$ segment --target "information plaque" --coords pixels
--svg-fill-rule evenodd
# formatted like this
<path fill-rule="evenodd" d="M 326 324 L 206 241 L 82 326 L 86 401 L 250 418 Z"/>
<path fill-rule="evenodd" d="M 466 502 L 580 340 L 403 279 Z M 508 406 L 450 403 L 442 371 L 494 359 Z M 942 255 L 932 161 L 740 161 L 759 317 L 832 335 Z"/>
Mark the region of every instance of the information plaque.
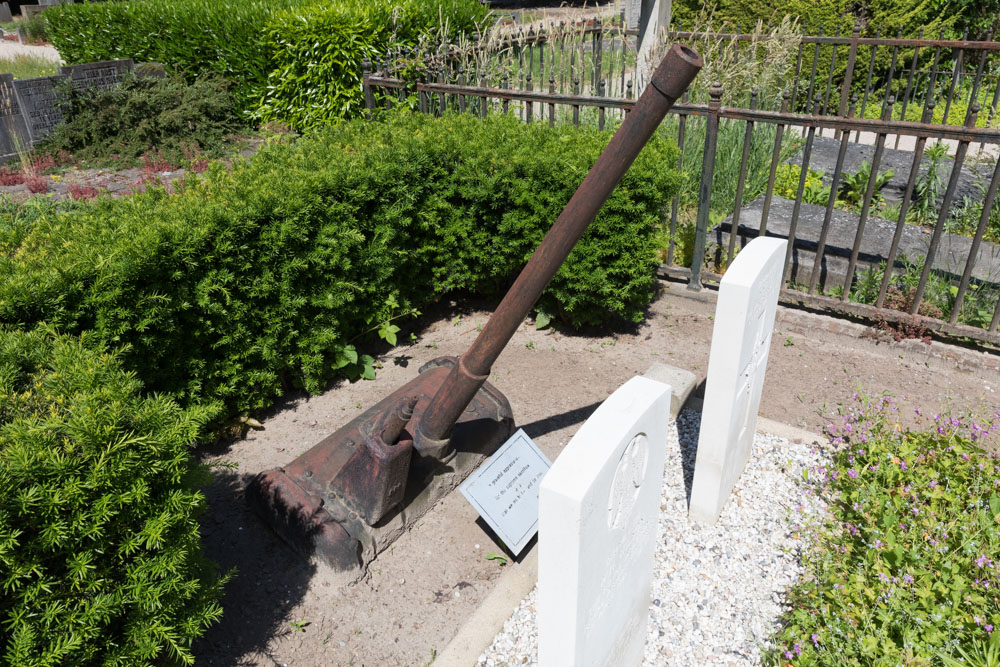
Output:
<path fill-rule="evenodd" d="M 518 556 L 537 531 L 539 512 L 538 508 L 539 490 L 542 479 L 551 467 L 551 463 L 524 431 L 520 429 L 509 439 L 459 487 L 460 491 L 512 552 Z"/>

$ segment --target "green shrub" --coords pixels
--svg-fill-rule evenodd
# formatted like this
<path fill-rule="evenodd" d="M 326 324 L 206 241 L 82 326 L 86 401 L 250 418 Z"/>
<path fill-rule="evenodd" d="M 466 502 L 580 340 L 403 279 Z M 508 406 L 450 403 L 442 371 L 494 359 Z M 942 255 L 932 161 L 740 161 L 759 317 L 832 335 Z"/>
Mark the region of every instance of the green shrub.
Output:
<path fill-rule="evenodd" d="M 0 662 L 21 667 L 48 665 L 116 665 L 192 663 L 191 642 L 222 614 L 218 603 L 222 582 L 202 558 L 197 517 L 204 508 L 204 497 L 196 488 L 204 480 L 200 467 L 193 464 L 188 451 L 208 415 L 201 409 L 184 410 L 166 396 L 141 397 L 141 386 L 133 374 L 122 370 L 118 356 L 81 340 L 44 331 L 21 332 L 0 328 L 0 626 Z"/>
<path fill-rule="evenodd" d="M 290 385 L 318 392 L 355 353 L 349 342 L 389 319 L 456 289 L 495 293 L 505 288 L 561 211 L 611 135 L 594 129 L 522 124 L 511 117 L 429 116 L 398 114 L 385 123 L 349 122 L 289 145 L 272 145 L 228 171 L 217 164 L 203 179 L 182 185 L 175 196 L 156 191 L 120 200 L 99 201 L 64 212 L 45 209 L 0 224 L 0 321 L 24 326 L 43 320 L 69 332 L 92 331 L 100 341 L 125 348 L 123 358 L 151 390 L 169 392 L 186 402 L 213 405 L 219 418 L 266 407 Z M 675 149 L 661 138 L 648 144 L 539 303 L 572 325 L 640 319 L 655 287 L 655 226 L 678 185 Z"/>
<path fill-rule="evenodd" d="M 816 545 L 804 556 L 805 576 L 790 592 L 791 607 L 774 641 L 777 648 L 764 659 L 767 665 L 928 665 L 1000 647 L 1000 607 L 996 593 L 1000 580 L 1000 454 L 982 450 L 1000 426 L 1000 413 L 987 415 L 985 419 L 950 415 L 922 416 L 927 430 L 913 431 L 901 428 L 899 410 L 910 408 L 889 398 L 860 398 L 858 406 L 826 430 L 839 447 L 829 470 L 817 469 L 812 476 L 828 499 L 830 516 L 817 533 Z"/>
<path fill-rule="evenodd" d="M 77 158 L 92 162 L 106 161 L 113 156 L 133 162 L 146 152 L 155 150 L 163 158 L 177 164 L 195 147 L 217 156 L 231 140 L 231 136 L 242 126 L 229 94 L 227 81 L 219 77 L 198 77 L 190 86 L 178 77 L 160 79 L 129 77 L 119 87 L 103 90 L 95 88 L 69 93 L 64 123 L 55 129 L 38 148 L 39 152 L 55 154 L 62 150 L 71 153 Z"/>
<path fill-rule="evenodd" d="M 375 0 L 365 3 L 338 2 L 298 6 L 284 13 L 270 23 L 267 39 L 273 66 L 254 117 L 261 121 L 279 120 L 299 129 L 311 128 L 356 115 L 364 104 L 361 81 L 362 62 L 366 59 L 374 61 L 389 49 L 415 44 L 421 36 L 435 34 L 445 38 L 474 31 L 485 18 L 487 11 L 477 0 L 452 0 L 436 3 L 425 0 Z"/>
<path fill-rule="evenodd" d="M 233 94 L 239 110 L 250 111 L 263 104 L 259 117 L 264 120 L 281 120 L 302 127 L 324 120 L 343 117 L 356 110 L 360 96 L 360 61 L 394 46 L 415 42 L 420 34 L 436 30 L 443 20 L 450 33 L 472 30 L 488 12 L 477 0 L 375 0 L 363 3 L 352 0 L 148 0 L 139 2 L 117 1 L 69 4 L 51 8 L 44 13 L 48 35 L 68 64 L 132 57 L 137 62 L 161 62 L 191 78 L 202 73 L 221 75 L 233 82 Z"/>
<path fill-rule="evenodd" d="M 259 90 L 269 71 L 269 54 L 261 38 L 267 23 L 277 13 L 303 0 L 147 0 L 136 2 L 117 1 L 65 4 L 47 9 L 44 13 L 50 39 L 66 62 L 72 64 L 132 57 L 137 62 L 160 62 L 190 77 L 203 73 L 217 74 L 234 82 L 233 92 L 239 108 L 246 109 L 259 95 Z"/>

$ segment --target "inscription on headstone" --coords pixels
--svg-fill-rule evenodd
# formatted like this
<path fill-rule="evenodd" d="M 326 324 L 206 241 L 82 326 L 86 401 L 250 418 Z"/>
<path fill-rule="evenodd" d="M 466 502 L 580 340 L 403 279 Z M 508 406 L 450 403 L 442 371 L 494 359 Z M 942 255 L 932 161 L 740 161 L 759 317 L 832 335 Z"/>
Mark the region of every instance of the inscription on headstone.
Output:
<path fill-rule="evenodd" d="M 15 80 L 13 84 L 32 142 L 37 142 L 46 136 L 64 120 L 61 99 L 66 77 L 62 75 Z"/>
<path fill-rule="evenodd" d="M 781 282 L 786 240 L 773 238 L 756 238 L 743 248 L 726 272 L 720 284 L 708 369 L 690 506 L 690 518 L 712 524 L 717 520 L 727 499 L 746 464 L 752 447 Z"/>
<path fill-rule="evenodd" d="M 637 376 L 615 391 L 582 426 L 557 459 L 542 482 L 539 504 L 538 637 L 540 666 L 572 665 L 576 667 L 635 667 L 641 662 L 647 627 L 671 394 L 669 385 Z"/>
<path fill-rule="evenodd" d="M 123 60 L 105 61 L 66 66 L 60 66 L 59 73 L 70 77 L 74 88 L 81 90 L 94 87 L 104 90 L 118 85 L 133 67 L 132 58 Z"/>
<path fill-rule="evenodd" d="M 25 152 L 31 149 L 30 136 L 15 92 L 13 75 L 8 73 L 0 74 L 0 160 L 5 160 L 18 155 L 19 152 Z"/>
<path fill-rule="evenodd" d="M 520 429 L 459 487 L 461 492 L 515 555 L 519 554 L 537 531 L 538 521 L 538 498 L 540 482 L 552 465 L 524 431 Z"/>

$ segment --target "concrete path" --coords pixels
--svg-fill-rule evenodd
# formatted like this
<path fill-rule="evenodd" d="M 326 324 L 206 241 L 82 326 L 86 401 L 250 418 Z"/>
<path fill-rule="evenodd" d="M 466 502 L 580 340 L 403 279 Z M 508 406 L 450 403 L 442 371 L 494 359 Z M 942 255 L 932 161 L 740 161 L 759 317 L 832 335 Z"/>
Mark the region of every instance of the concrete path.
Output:
<path fill-rule="evenodd" d="M 64 62 L 55 48 L 50 45 L 44 45 L 40 46 L 20 44 L 21 43 L 5 40 L 0 41 L 0 58 L 11 58 L 21 55 L 32 55 L 59 63 Z"/>

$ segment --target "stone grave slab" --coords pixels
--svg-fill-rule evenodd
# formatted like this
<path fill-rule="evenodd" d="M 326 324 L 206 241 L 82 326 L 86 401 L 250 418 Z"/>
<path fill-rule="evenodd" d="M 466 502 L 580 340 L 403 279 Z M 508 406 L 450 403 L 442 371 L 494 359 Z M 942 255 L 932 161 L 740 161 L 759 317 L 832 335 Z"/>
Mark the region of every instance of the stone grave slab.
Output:
<path fill-rule="evenodd" d="M 0 161 L 5 161 L 18 156 L 18 151 L 27 151 L 31 149 L 30 137 L 24 116 L 18 102 L 12 73 L 0 74 Z"/>
<path fill-rule="evenodd" d="M 21 13 L 24 18 L 30 18 L 42 12 L 46 7 L 36 4 L 34 5 L 20 5 Z"/>
<path fill-rule="evenodd" d="M 76 65 L 63 66 L 59 67 L 59 73 L 70 77 L 74 88 L 81 90 L 94 87 L 104 90 L 119 84 L 127 73 L 133 69 L 133 59 L 94 62 Z"/>
<path fill-rule="evenodd" d="M 892 141 L 888 141 L 880 162 L 879 173 L 893 169 L 893 175 L 881 192 L 887 202 L 894 203 L 902 200 L 913 162 L 913 152 L 890 148 Z M 971 159 L 977 154 L 971 150 L 961 170 L 955 196 L 955 203 L 961 203 L 964 198 L 980 201 L 984 198 L 984 188 L 988 185 L 995 163 L 988 160 L 978 161 Z M 833 138 L 816 136 L 810 157 L 810 169 L 823 172 L 823 186 L 831 185 L 841 141 Z M 848 146 L 843 167 L 843 175 L 856 173 L 864 162 L 873 163 L 874 146 L 851 142 Z M 942 161 L 937 167 L 942 183 L 938 198 L 939 203 L 942 198 L 955 161 L 949 158 Z M 922 176 L 930 169 L 930 161 L 925 151 L 918 174 Z M 791 164 L 801 165 L 801 150 L 787 161 Z"/>
<path fill-rule="evenodd" d="M 33 143 L 41 140 L 64 120 L 61 100 L 66 78 L 63 74 L 54 76 L 15 80 L 13 84 L 21 110 L 27 124 L 28 131 Z"/>
<path fill-rule="evenodd" d="M 539 666 L 572 665 L 576 667 L 636 667 L 641 661 L 646 636 L 671 394 L 670 386 L 648 378 L 635 377 L 616 390 L 580 428 L 542 481 L 539 502 L 538 616 Z"/>
<path fill-rule="evenodd" d="M 13 19 L 9 4 L 8 2 L 0 2 L 0 22 L 5 23 L 10 23 Z"/>
<path fill-rule="evenodd" d="M 826 290 L 843 285 L 860 214 L 834 209 L 818 283 L 819 287 Z M 795 246 L 792 254 L 790 276 L 791 282 L 807 285 L 810 279 L 826 208 L 802 202 L 796 232 Z M 879 218 L 869 218 L 863 235 L 858 268 L 859 275 L 870 266 L 878 266 L 887 259 L 896 223 Z M 961 276 L 972 244 L 972 238 L 944 232 L 932 268 L 957 283 Z M 901 237 L 896 265 L 897 270 L 903 266 L 902 256 L 919 265 L 926 255 L 931 237 L 930 230 L 912 225 L 905 225 Z M 1000 244 L 982 241 L 972 275 L 975 280 L 990 286 L 1000 285 Z M 773 197 L 767 223 L 767 237 L 787 238 L 794 202 L 780 197 Z M 747 205 L 740 212 L 737 247 L 742 247 L 758 236 L 763 204 L 763 196 Z M 730 216 L 710 231 L 710 238 L 722 248 L 727 247 L 731 221 Z"/>
<path fill-rule="evenodd" d="M 782 277 L 782 268 L 787 240 L 762 238 L 753 241 L 739 252 L 720 283 L 707 377 L 689 512 L 692 519 L 710 523 L 715 522 L 748 460 L 753 441 Z"/>

